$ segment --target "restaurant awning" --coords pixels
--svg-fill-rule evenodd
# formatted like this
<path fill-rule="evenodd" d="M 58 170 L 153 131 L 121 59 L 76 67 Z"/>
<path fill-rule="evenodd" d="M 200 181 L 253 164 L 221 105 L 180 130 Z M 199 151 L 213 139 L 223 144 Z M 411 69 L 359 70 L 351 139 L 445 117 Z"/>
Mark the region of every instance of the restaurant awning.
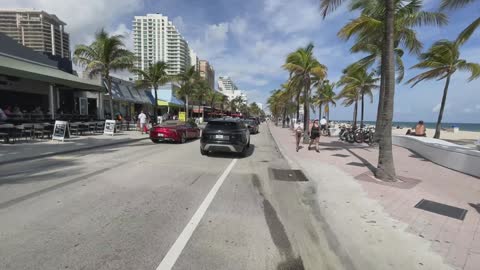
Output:
<path fill-rule="evenodd" d="M 106 89 L 98 82 L 91 80 L 83 79 L 55 68 L 51 66 L 10 56 L 2 53 L 0 53 L 0 74 L 39 81 L 61 85 L 73 88 L 88 90 L 103 91 Z"/>
<path fill-rule="evenodd" d="M 118 78 L 112 77 L 112 95 L 114 100 L 118 100 L 135 103 L 140 104 L 154 104 L 152 99 L 148 96 L 145 90 L 138 89 L 133 82 L 124 80 Z M 104 80 L 105 86 L 106 87 L 108 86 Z"/>
<path fill-rule="evenodd" d="M 179 107 L 181 107 L 185 106 L 185 103 L 181 100 L 180 100 L 174 97 L 172 97 L 171 96 L 170 101 L 168 101 L 161 99 L 157 99 L 157 104 L 160 106 Z"/>

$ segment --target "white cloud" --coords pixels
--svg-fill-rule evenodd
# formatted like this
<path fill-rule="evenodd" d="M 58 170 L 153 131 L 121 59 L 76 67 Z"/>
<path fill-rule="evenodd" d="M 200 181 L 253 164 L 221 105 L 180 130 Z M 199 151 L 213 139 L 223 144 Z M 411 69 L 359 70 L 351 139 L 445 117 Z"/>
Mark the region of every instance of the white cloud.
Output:
<path fill-rule="evenodd" d="M 186 25 L 182 17 L 180 16 L 178 16 L 174 18 L 173 17 L 172 22 L 175 26 L 178 31 L 182 34 L 183 34 L 186 29 Z"/>
<path fill-rule="evenodd" d="M 463 111 L 465 113 L 472 113 L 473 111 L 473 109 L 471 108 L 464 108 Z"/>
<path fill-rule="evenodd" d="M 434 113 L 438 113 L 440 110 L 441 104 L 438 104 L 432 108 L 432 112 Z"/>
<path fill-rule="evenodd" d="M 478 110 L 480 110 L 480 104 L 476 104 L 478 105 L 475 105 L 475 109 Z"/>
<path fill-rule="evenodd" d="M 131 29 L 130 29 L 124 24 L 119 24 L 116 28 L 112 29 L 108 29 L 110 34 L 113 35 L 121 35 L 125 38 L 123 40 L 126 48 L 130 50 L 133 50 L 133 37 Z"/>
<path fill-rule="evenodd" d="M 208 25 L 205 30 L 202 37 L 192 42 L 192 48 L 198 52 L 199 57 L 203 59 L 207 59 L 210 61 L 221 56 L 225 52 L 228 39 L 229 23 L 223 21 L 223 23 Z"/>

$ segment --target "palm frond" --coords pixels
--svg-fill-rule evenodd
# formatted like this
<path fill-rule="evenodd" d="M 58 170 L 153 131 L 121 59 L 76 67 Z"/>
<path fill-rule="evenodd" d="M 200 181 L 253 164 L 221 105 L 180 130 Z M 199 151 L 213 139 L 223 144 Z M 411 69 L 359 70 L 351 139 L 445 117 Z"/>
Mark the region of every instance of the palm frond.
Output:
<path fill-rule="evenodd" d="M 460 46 L 461 45 L 468 41 L 473 34 L 476 29 L 480 26 L 480 17 L 478 17 L 478 18 L 463 30 L 458 36 L 455 42 Z"/>

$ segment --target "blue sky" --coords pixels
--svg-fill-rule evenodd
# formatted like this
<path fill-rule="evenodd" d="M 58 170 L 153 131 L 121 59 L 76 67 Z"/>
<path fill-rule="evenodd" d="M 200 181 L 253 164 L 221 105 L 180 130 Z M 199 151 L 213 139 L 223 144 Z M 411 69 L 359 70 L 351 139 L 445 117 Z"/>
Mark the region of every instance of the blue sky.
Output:
<path fill-rule="evenodd" d="M 127 38 L 127 45 L 131 47 L 131 22 L 134 16 L 149 13 L 160 13 L 169 16 L 201 59 L 209 60 L 216 70 L 216 75 L 230 75 L 238 86 L 247 92 L 250 101 L 256 101 L 265 104 L 271 90 L 276 88 L 287 79 L 288 75 L 281 67 L 287 54 L 311 41 L 315 46 L 315 57 L 329 68 L 328 76 L 331 81 L 338 80 L 342 69 L 362 56 L 349 53 L 350 44 L 340 40 L 335 36 L 340 28 L 357 15 L 347 11 L 346 5 L 333 13 L 325 20 L 320 17 L 318 0 L 161 0 L 104 0 L 27 0 L 7 1 L 1 0 L 3 7 L 32 7 L 56 14 L 68 24 L 68 30 L 71 34 L 72 45 L 91 41 L 94 32 L 103 26 L 112 32 L 124 34 Z M 403 84 L 397 85 L 396 91 L 394 119 L 398 121 L 436 120 L 444 82 L 433 81 L 420 84 L 413 88 Z M 480 80 L 466 83 L 466 73 L 456 73 L 452 79 L 444 118 L 444 122 L 480 122 Z M 418 37 L 427 49 L 434 41 L 441 39 L 452 39 L 480 14 L 480 0 L 473 5 L 453 12 L 448 12 L 450 24 L 441 28 L 417 28 Z M 462 49 L 462 58 L 480 63 L 480 30 L 474 36 Z M 331 111 L 332 119 L 351 119 L 353 108 L 338 106 Z M 373 103 L 366 106 L 366 120 L 375 119 L 377 94 Z M 426 9 L 435 10 L 440 0 L 425 0 Z M 404 60 L 406 67 L 412 66 L 417 60 L 415 56 L 405 55 Z M 406 69 L 406 79 L 413 76 L 419 71 Z"/>

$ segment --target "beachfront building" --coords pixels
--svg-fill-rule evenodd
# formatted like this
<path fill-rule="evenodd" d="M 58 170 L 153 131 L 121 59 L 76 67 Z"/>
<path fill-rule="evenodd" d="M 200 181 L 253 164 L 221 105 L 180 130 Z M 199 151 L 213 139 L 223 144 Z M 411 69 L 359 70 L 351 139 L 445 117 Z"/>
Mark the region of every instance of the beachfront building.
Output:
<path fill-rule="evenodd" d="M 190 49 L 190 62 L 191 60 L 190 66 L 195 66 L 195 70 L 198 71 L 199 71 L 200 67 L 200 64 L 199 59 L 197 55 L 193 49 Z"/>
<path fill-rule="evenodd" d="M 141 69 L 146 69 L 149 65 L 159 61 L 163 61 L 168 63 L 170 67 L 167 71 L 169 75 L 176 75 L 186 70 L 193 64 L 190 58 L 191 52 L 188 44 L 167 16 L 160 14 L 148 14 L 145 16 L 135 16 L 133 22 L 134 53 L 138 60 L 135 63 L 135 67 Z"/>
<path fill-rule="evenodd" d="M 246 95 L 242 90 L 238 89 L 238 88 L 230 77 L 226 76 L 220 76 L 218 80 L 218 91 L 224 95 L 228 97 L 229 101 L 230 101 L 238 97 L 242 97 L 243 102 L 246 104 L 248 100 Z"/>
<path fill-rule="evenodd" d="M 37 52 L 47 55 L 51 59 L 57 62 L 58 68 L 69 73 L 73 73 L 70 51 L 70 45 L 69 34 L 64 31 L 65 23 L 54 14 L 50 14 L 44 11 L 32 9 L 0 9 L 0 33 L 3 33 L 24 46 L 32 49 Z"/>
<path fill-rule="evenodd" d="M 106 90 L 99 81 L 83 79 L 61 70 L 57 67 L 58 63 L 31 49 L 23 46 L 16 41 L 0 32 L 0 108 L 6 108 L 12 112 L 8 117 L 7 121 L 14 123 L 49 121 L 56 119 L 72 120 L 103 119 L 103 94 Z"/>
<path fill-rule="evenodd" d="M 199 71 L 200 77 L 207 81 L 211 89 L 214 89 L 215 87 L 215 72 L 213 68 L 207 60 L 200 60 L 199 63 Z"/>

